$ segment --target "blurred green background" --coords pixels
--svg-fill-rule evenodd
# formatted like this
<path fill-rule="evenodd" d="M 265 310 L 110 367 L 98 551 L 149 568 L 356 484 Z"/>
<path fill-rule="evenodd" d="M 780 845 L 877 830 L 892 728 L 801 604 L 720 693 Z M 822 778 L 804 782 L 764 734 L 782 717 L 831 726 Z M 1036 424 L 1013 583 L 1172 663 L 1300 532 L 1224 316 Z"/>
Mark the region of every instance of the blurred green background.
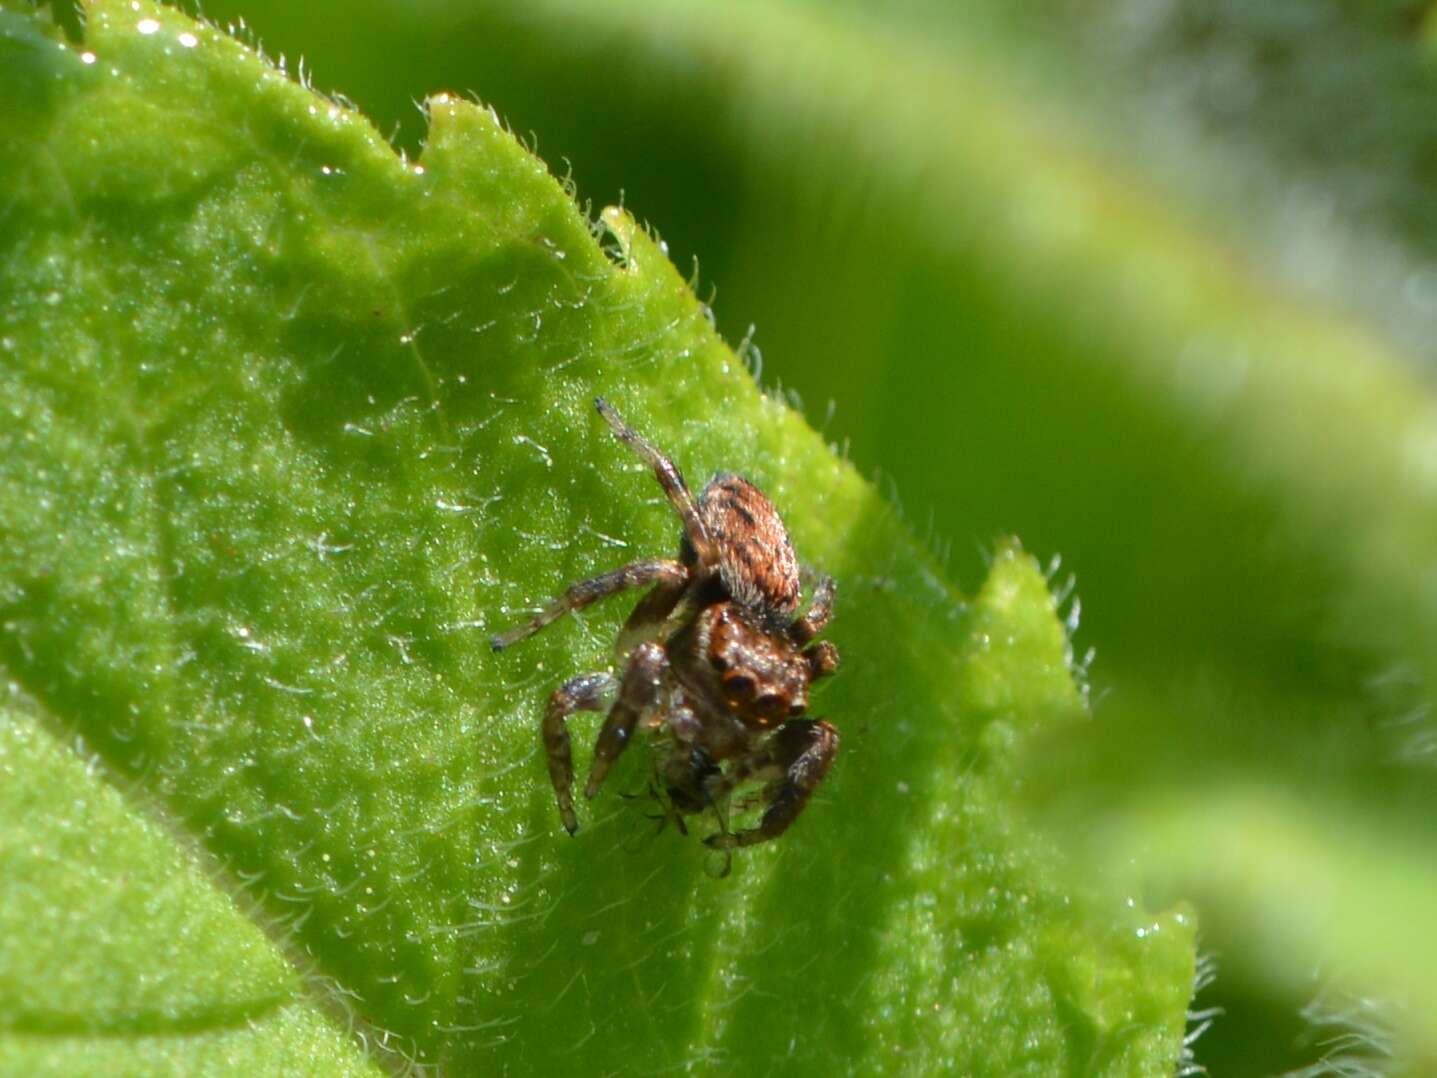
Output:
<path fill-rule="evenodd" d="M 1097 721 L 1035 761 L 1032 788 L 1098 874 L 1139 861 L 1156 900 L 1192 898 L 1219 972 L 1193 1006 L 1223 1010 L 1194 1048 L 1213 1074 L 1437 1073 L 1437 884 L 1433 878 L 1434 679 L 1437 675 L 1437 198 L 1437 60 L 1425 4 L 1328 0 L 1109 0 L 850 3 L 461 2 L 454 0 L 290 4 L 247 0 L 202 5 L 211 21 L 245 24 L 268 53 L 298 62 L 318 90 L 343 93 L 413 153 L 425 135 L 417 100 L 440 89 L 471 93 L 495 108 L 595 208 L 618 200 L 660 232 L 731 342 L 750 337 L 753 368 L 888 491 L 971 590 L 995 541 L 1008 532 L 1076 578 Z"/>

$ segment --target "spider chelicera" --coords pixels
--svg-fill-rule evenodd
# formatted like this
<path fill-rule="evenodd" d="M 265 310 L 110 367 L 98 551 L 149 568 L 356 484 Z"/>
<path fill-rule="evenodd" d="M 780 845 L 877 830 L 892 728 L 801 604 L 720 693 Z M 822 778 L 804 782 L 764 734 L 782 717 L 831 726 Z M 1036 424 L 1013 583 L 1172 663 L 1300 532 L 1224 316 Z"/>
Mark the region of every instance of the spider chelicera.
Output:
<path fill-rule="evenodd" d="M 599 671 L 567 680 L 551 695 L 542 724 L 542 739 L 563 825 L 572 835 L 578 827 L 572 796 L 573 770 L 567 718 L 577 711 L 607 711 L 583 793 L 592 799 L 639 727 L 655 735 L 655 775 L 672 818 L 683 831 L 683 817 L 716 809 L 723 829 L 704 840 L 712 847 L 729 849 L 774 839 L 789 827 L 829 770 L 839 746 L 838 732 L 826 721 L 805 718 L 810 683 L 837 670 L 838 652 L 831 642 L 813 642 L 830 620 L 836 588 L 830 576 L 819 579 L 808 611 L 799 617 L 800 567 L 783 522 L 769 499 L 747 479 L 719 472 L 694 499 L 676 465 L 626 423 L 603 398 L 594 403 L 615 434 L 650 467 L 684 527 L 678 559 L 643 559 L 571 586 L 532 619 L 491 640 L 494 651 L 503 650 L 568 613 L 630 588 L 651 588 L 630 615 L 618 639 L 617 652 L 626 657 L 621 678 Z M 765 811 L 756 827 L 732 833 L 723 822 L 730 797 L 741 786 L 761 783 Z"/>

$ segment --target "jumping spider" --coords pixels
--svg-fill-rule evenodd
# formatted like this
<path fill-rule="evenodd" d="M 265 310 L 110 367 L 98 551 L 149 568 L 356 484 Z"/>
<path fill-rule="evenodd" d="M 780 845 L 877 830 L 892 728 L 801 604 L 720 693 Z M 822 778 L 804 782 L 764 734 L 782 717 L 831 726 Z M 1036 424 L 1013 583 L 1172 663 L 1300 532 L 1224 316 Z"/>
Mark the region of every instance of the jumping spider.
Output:
<path fill-rule="evenodd" d="M 652 586 L 630 615 L 615 645 L 627 657 L 622 678 L 596 672 L 572 678 L 552 693 L 542 724 L 542 738 L 563 824 L 572 835 L 578 827 L 572 796 L 573 769 L 567 717 L 577 711 L 607 711 L 583 793 L 592 799 L 638 725 L 658 736 L 655 770 L 671 816 L 682 829 L 682 816 L 723 809 L 741 785 L 763 782 L 764 815 L 756 828 L 732 833 L 725 828 L 704 841 L 723 850 L 776 838 L 791 825 L 831 766 L 839 744 L 838 732 L 826 721 L 805 718 L 810 683 L 837 670 L 838 651 L 830 642 L 812 642 L 830 620 L 836 585 L 828 576 L 818 581 L 810 609 L 799 618 L 800 570 L 788 533 L 770 500 L 746 479 L 719 472 L 694 500 L 677 466 L 630 427 L 606 401 L 598 397 L 594 405 L 619 438 L 650 466 L 684 528 L 678 559 L 643 559 L 571 586 L 528 622 L 491 639 L 496 652 L 524 639 L 562 616 L 626 589 Z"/>

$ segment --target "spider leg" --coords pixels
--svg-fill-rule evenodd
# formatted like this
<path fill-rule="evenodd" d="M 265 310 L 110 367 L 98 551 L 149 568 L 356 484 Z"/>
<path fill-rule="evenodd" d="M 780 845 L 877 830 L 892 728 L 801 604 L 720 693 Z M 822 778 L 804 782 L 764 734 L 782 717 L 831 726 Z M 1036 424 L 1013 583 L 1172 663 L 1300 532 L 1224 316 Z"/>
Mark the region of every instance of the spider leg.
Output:
<path fill-rule="evenodd" d="M 573 835 L 578 825 L 573 806 L 572 790 L 573 772 L 570 737 L 566 725 L 567 716 L 579 711 L 601 711 L 619 686 L 616 680 L 608 673 L 593 673 L 572 678 L 554 692 L 547 707 L 541 730 L 550 776 L 555 792 L 562 821 L 567 831 Z"/>
<path fill-rule="evenodd" d="M 831 620 L 836 589 L 835 580 L 829 576 L 824 576 L 819 581 L 809 608 L 805 615 L 789 627 L 788 634 L 795 644 L 801 646 L 806 644 L 821 632 Z"/>
<path fill-rule="evenodd" d="M 645 595 L 631 613 L 620 632 L 615 645 L 615 654 L 628 654 L 636 644 L 655 633 L 671 615 L 683 597 L 691 579 L 686 575 L 684 578 L 661 582 Z"/>
<path fill-rule="evenodd" d="M 653 708 L 658 702 L 669 667 L 667 656 L 662 647 L 651 641 L 638 646 L 631 655 L 620 685 L 618 697 L 611 708 L 599 734 L 584 793 L 587 798 L 594 798 L 612 765 L 628 746 L 634 728 L 645 711 Z"/>
<path fill-rule="evenodd" d="M 682 587 L 689 581 L 689 571 L 681 562 L 671 559 L 644 559 L 572 585 L 530 620 L 504 633 L 494 636 L 490 641 L 493 651 L 500 651 L 524 639 L 550 624 L 566 613 L 581 609 L 621 591 L 656 583 L 662 587 Z"/>
<path fill-rule="evenodd" d="M 775 731 L 768 745 L 733 763 L 724 785 L 777 775 L 771 785 L 772 793 L 768 807 L 757 828 L 735 833 L 722 832 L 708 837 L 705 843 L 720 850 L 750 845 L 779 837 L 802 811 L 812 793 L 824 778 L 836 755 L 839 739 L 836 729 L 825 721 L 798 719 L 786 722 Z"/>
<path fill-rule="evenodd" d="M 821 641 L 804 649 L 801 654 L 807 662 L 811 679 L 815 679 L 833 674 L 837 670 L 839 663 L 839 654 L 837 649 L 830 641 Z"/>
<path fill-rule="evenodd" d="M 709 566 L 715 563 L 716 552 L 693 497 L 679 469 L 667 456 L 627 425 L 615 409 L 603 397 L 595 398 L 596 408 L 613 430 L 617 437 L 632 449 L 651 469 L 673 508 L 682 521 L 688 541 L 696 553 L 700 565 Z"/>

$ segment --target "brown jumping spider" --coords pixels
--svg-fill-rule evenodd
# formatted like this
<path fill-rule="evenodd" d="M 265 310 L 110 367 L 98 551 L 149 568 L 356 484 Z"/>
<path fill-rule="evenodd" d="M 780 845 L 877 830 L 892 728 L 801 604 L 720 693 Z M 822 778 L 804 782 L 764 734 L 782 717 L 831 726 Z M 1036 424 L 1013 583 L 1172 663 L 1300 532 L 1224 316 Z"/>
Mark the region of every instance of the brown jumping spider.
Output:
<path fill-rule="evenodd" d="M 572 796 L 573 767 L 566 718 L 574 712 L 607 710 L 584 791 L 592 799 L 637 726 L 658 734 L 655 773 L 668 802 L 668 814 L 682 829 L 682 817 L 715 808 L 722 822 L 729 796 L 743 784 L 763 783 L 766 809 L 757 827 L 735 833 L 724 830 L 705 839 L 710 846 L 727 849 L 776 838 L 790 826 L 830 768 L 840 742 L 835 728 L 825 721 L 804 718 L 810 682 L 837 670 L 838 651 L 830 642 L 812 642 L 830 620 L 836 585 L 830 577 L 820 579 L 808 612 L 799 618 L 800 569 L 785 527 L 769 499 L 743 477 L 719 472 L 694 500 L 678 468 L 599 398 L 594 403 L 615 434 L 650 466 L 684 528 L 678 559 L 644 559 L 571 586 L 532 619 L 490 641 L 497 652 L 527 637 L 564 615 L 626 589 L 654 585 L 629 616 L 616 647 L 628 656 L 621 680 L 603 672 L 581 675 L 566 682 L 551 696 L 541 728 L 561 819 L 571 835 L 578 827 Z"/>

